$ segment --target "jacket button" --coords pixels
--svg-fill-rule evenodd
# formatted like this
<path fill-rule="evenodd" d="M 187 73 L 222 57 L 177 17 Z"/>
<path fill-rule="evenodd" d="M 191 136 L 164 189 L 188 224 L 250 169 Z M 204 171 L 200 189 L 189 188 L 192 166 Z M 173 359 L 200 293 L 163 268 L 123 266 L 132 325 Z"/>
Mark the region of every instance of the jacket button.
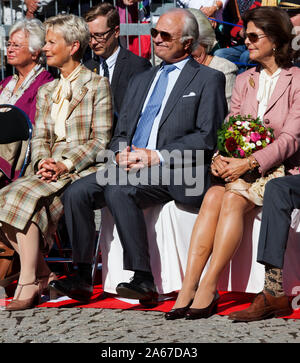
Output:
<path fill-rule="evenodd" d="M 265 124 L 269 124 L 270 122 L 270 120 L 269 119 L 265 119 L 264 122 Z"/>

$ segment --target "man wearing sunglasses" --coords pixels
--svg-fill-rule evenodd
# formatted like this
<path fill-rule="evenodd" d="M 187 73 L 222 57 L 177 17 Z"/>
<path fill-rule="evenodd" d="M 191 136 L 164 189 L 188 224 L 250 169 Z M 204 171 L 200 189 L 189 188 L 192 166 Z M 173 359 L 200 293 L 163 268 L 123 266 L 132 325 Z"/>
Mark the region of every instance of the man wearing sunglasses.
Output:
<path fill-rule="evenodd" d="M 106 171 L 100 171 L 73 183 L 63 195 L 66 223 L 73 248 L 73 257 L 83 272 L 78 271 L 77 282 L 69 279 L 53 282 L 52 287 L 71 297 L 86 293 L 90 289 L 83 286 L 92 283 L 87 280 L 82 283 L 85 264 L 87 271 L 91 271 L 94 246 L 95 228 L 92 211 L 107 205 L 113 215 L 123 247 L 124 255 L 124 269 L 135 272 L 131 282 L 120 282 L 115 290 L 122 297 L 139 299 L 142 305 L 155 304 L 157 297 L 156 287 L 151 269 L 148 248 L 147 230 L 142 209 L 173 200 L 189 205 L 200 206 L 205 190 L 210 186 L 209 166 L 213 152 L 216 146 L 216 131 L 223 121 L 227 111 L 227 104 L 225 96 L 225 77 L 222 73 L 197 63 L 190 55 L 198 43 L 199 32 L 196 18 L 186 9 L 172 9 L 162 15 L 159 19 L 155 28 L 151 31 L 156 55 L 163 60 L 161 65 L 132 77 L 129 83 L 110 148 L 115 156 L 115 162 L 108 166 Z M 203 188 L 194 195 L 189 194 L 191 185 L 186 180 L 186 170 L 194 176 L 197 166 L 202 171 L 198 179 L 203 181 Z M 114 182 L 105 184 L 106 174 L 116 176 Z M 137 184 L 131 182 L 131 175 L 139 177 L 141 182 Z M 180 184 L 176 178 L 179 172 L 184 178 Z M 184 161 L 184 156 L 188 152 L 190 156 L 189 163 Z M 197 152 L 203 152 L 203 159 L 197 160 Z M 169 178 L 163 178 L 163 171 Z"/>
<path fill-rule="evenodd" d="M 90 47 L 94 54 L 94 58 L 87 61 L 84 65 L 91 70 L 101 75 L 109 78 L 110 83 L 114 100 L 115 122 L 120 111 L 121 106 L 125 93 L 129 79 L 133 74 L 141 72 L 151 68 L 151 64 L 147 59 L 138 56 L 126 49 L 120 46 L 119 42 L 120 28 L 120 17 L 117 9 L 112 4 L 105 2 L 91 8 L 85 15 L 85 19 L 88 25 L 90 32 Z"/>

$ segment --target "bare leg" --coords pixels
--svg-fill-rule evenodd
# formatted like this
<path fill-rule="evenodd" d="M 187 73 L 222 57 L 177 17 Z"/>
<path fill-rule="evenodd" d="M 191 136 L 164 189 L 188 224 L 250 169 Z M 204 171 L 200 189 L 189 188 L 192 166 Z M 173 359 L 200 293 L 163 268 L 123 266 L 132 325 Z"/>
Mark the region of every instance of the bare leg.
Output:
<path fill-rule="evenodd" d="M 244 217 L 246 213 L 255 207 L 253 203 L 241 196 L 227 191 L 224 196 L 215 236 L 211 260 L 207 271 L 200 283 L 191 308 L 206 308 L 212 301 L 217 288 L 217 284 L 221 273 L 225 267 L 230 261 L 239 245 L 243 235 L 244 225 Z"/>
<path fill-rule="evenodd" d="M 223 186 L 213 186 L 207 191 L 202 204 L 192 232 L 191 240 L 188 255 L 187 266 L 182 287 L 178 295 L 174 308 L 180 308 L 188 305 L 193 298 L 197 289 L 202 272 L 211 253 L 212 248 L 217 224 L 225 190 Z"/>
<path fill-rule="evenodd" d="M 29 223 L 27 228 L 24 232 L 19 232 L 11 226 L 3 224 L 3 230 L 5 234 L 9 241 L 16 250 L 18 250 L 20 257 L 21 270 L 20 271 L 19 284 L 28 284 L 32 283 L 36 281 L 36 273 L 38 262 L 40 258 L 40 245 L 39 247 L 40 233 L 39 229 L 34 223 Z M 19 300 L 24 300 L 30 298 L 35 292 L 38 287 L 35 285 L 29 285 L 24 287 L 21 291 L 17 288 L 15 294 Z"/>

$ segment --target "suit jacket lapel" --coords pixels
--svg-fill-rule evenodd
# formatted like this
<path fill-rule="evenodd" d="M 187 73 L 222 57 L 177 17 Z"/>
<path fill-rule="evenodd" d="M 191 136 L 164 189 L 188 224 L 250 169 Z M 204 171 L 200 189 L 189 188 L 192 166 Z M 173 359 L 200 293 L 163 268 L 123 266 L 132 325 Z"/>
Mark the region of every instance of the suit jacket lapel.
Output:
<path fill-rule="evenodd" d="M 183 95 L 186 88 L 192 80 L 198 71 L 199 70 L 197 62 L 197 67 L 194 66 L 196 61 L 192 59 L 187 62 L 187 63 L 182 70 L 172 90 L 164 109 L 160 122 L 159 127 L 165 122 L 168 116 L 172 110 L 176 105 L 182 95 Z"/>
<path fill-rule="evenodd" d="M 111 83 L 111 87 L 114 95 L 118 85 L 118 80 L 120 79 L 120 75 L 122 71 L 123 68 L 124 70 L 124 64 L 125 64 L 127 59 L 127 55 L 125 51 L 124 51 L 122 47 L 120 47 L 120 50 L 116 61 L 112 79 Z"/>
<path fill-rule="evenodd" d="M 72 100 L 71 101 L 69 105 L 67 116 L 67 118 L 68 118 L 76 107 L 81 101 L 87 92 L 88 90 L 86 86 L 85 88 L 85 84 L 91 80 L 91 73 L 85 68 L 83 68 L 79 74 L 78 78 L 76 81 L 76 86 L 73 92 Z"/>
<path fill-rule="evenodd" d="M 45 85 L 44 102 L 44 107 L 42 111 L 43 113 L 50 116 L 47 118 L 49 126 L 49 127 L 52 131 L 51 133 L 53 136 L 54 132 L 54 122 L 51 117 L 51 111 L 53 103 L 52 100 L 52 95 L 54 92 L 55 88 L 56 88 L 59 81 L 59 79 L 55 79 L 54 81 Z"/>
<path fill-rule="evenodd" d="M 154 68 L 153 69 L 153 70 L 148 73 L 147 74 L 148 80 L 145 78 L 143 78 L 134 97 L 134 101 L 132 104 L 132 106 L 130 114 L 132 118 L 129 122 L 132 127 L 129 134 L 133 135 L 134 132 L 145 102 L 147 96 L 150 88 L 157 73 L 160 67 L 158 66 Z M 146 89 L 145 87 L 146 84 Z M 140 98 L 135 98 L 138 97 Z"/>
<path fill-rule="evenodd" d="M 287 69 L 282 69 L 280 73 L 279 78 L 277 82 L 274 90 L 271 96 L 265 113 L 269 111 L 276 102 L 282 95 L 286 90 L 291 81 L 292 77 L 292 73 Z"/>

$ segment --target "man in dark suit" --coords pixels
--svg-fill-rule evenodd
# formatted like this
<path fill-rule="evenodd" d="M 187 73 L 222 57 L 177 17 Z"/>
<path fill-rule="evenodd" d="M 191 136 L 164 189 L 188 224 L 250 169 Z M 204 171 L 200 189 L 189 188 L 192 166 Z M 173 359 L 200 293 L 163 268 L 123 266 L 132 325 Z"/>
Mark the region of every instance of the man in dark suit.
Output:
<path fill-rule="evenodd" d="M 52 288 L 73 298 L 82 299 L 90 297 L 92 292 L 91 279 L 91 264 L 93 260 L 95 231 L 93 210 L 107 205 L 113 215 L 124 250 L 124 268 L 135 272 L 133 280 L 118 285 L 117 292 L 120 296 L 139 299 L 143 304 L 155 301 L 157 295 L 149 260 L 147 230 L 142 209 L 154 205 L 174 200 L 190 205 L 200 205 L 204 194 L 210 183 L 209 168 L 212 154 L 216 146 L 217 130 L 223 121 L 227 111 L 227 105 L 224 91 L 225 83 L 224 74 L 197 63 L 190 55 L 197 45 L 199 35 L 197 21 L 191 13 L 184 9 L 173 9 L 160 16 L 155 29 L 151 30 L 156 55 L 163 60 L 162 65 L 135 76 L 130 80 L 110 149 L 114 160 L 107 168 L 73 183 L 66 191 L 63 197 L 67 227 L 73 250 L 73 259 L 78 265 L 78 273 L 73 279 L 69 278 L 51 283 Z"/>
<path fill-rule="evenodd" d="M 257 257 L 257 261 L 265 266 L 265 276 L 264 289 L 255 298 L 250 306 L 244 310 L 231 313 L 228 318 L 237 321 L 256 321 L 276 316 L 277 317 L 290 315 L 293 311 L 291 306 L 289 297 L 284 294 L 282 272 L 291 222 L 291 217 L 293 210 L 300 208 L 300 175 L 291 175 L 283 177 L 277 178 L 271 180 L 266 184 L 262 214 L 262 218 L 259 239 Z"/>
<path fill-rule="evenodd" d="M 112 4 L 105 2 L 91 8 L 85 15 L 85 19 L 88 25 L 91 34 L 90 47 L 94 53 L 94 58 L 85 62 L 85 66 L 91 70 L 101 75 L 107 76 L 110 82 L 113 96 L 115 115 L 118 117 L 129 80 L 133 74 L 139 73 L 151 68 L 151 64 L 147 59 L 138 56 L 119 45 L 120 25 L 120 19 L 118 11 Z"/>

